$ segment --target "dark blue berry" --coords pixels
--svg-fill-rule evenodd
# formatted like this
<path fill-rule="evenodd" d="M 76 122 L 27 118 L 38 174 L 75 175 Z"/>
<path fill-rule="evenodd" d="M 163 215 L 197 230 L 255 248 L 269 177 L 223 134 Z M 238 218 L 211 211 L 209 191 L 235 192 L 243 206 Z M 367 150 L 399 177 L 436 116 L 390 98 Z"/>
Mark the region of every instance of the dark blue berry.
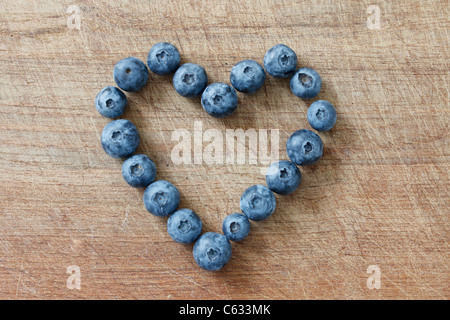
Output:
<path fill-rule="evenodd" d="M 134 57 L 129 57 L 119 61 L 115 66 L 113 73 L 114 79 L 117 84 L 122 90 L 132 92 L 138 91 L 143 88 L 146 84 L 148 80 L 149 73 L 147 67 L 144 62 Z"/>
<path fill-rule="evenodd" d="M 290 136 L 287 142 L 286 146 L 286 150 L 288 155 L 292 162 L 298 165 L 311 165 L 318 161 L 322 157 L 323 153 L 323 143 L 320 137 L 315 133 L 311 131 L 306 129 L 302 129 L 295 132 Z"/>
<path fill-rule="evenodd" d="M 295 71 L 297 64 L 297 55 L 292 49 L 287 46 L 283 44 L 278 44 L 273 47 L 267 51 L 264 57 L 264 66 L 267 72 L 272 76 L 278 78 L 285 78 L 290 76 Z"/>
<path fill-rule="evenodd" d="M 275 209 L 276 205 L 276 201 L 275 197 L 273 193 L 268 187 L 261 185 L 255 185 L 245 190 L 240 200 L 240 207 L 243 213 L 251 220 L 257 221 L 261 221 L 266 219 L 271 216 Z"/>
<path fill-rule="evenodd" d="M 199 65 L 190 63 L 182 64 L 175 73 L 173 79 L 173 84 L 175 89 L 177 93 L 184 97 L 191 98 L 195 97 L 200 96 L 207 85 L 208 78 L 205 69 Z"/>
<path fill-rule="evenodd" d="M 202 229 L 202 224 L 201 220 L 197 214 L 193 211 L 189 209 L 180 209 L 172 214 L 169 218 L 167 222 L 167 231 L 173 240 L 180 243 L 187 244 L 191 243 L 198 239 L 201 233 Z"/>
<path fill-rule="evenodd" d="M 309 124 L 310 122 L 311 127 L 318 131 L 327 131 L 331 129 L 334 125 L 337 118 L 337 114 L 335 109 L 333 105 L 327 101 L 319 100 L 312 103 L 307 112 L 307 117 Z"/>
<path fill-rule="evenodd" d="M 231 83 L 236 90 L 245 93 L 253 93 L 262 87 L 266 78 L 266 74 L 264 68 L 260 64 L 253 60 L 245 60 L 240 62 L 233 67 L 231 71 L 230 78 Z"/>
<path fill-rule="evenodd" d="M 196 262 L 200 267 L 206 270 L 211 271 L 216 271 L 220 269 L 226 265 L 231 258 L 232 248 L 230 243 L 227 238 L 223 235 L 218 233 L 212 232 L 207 232 L 200 237 L 196 242 L 193 249 L 193 255 Z"/>
<path fill-rule="evenodd" d="M 104 128 L 102 132 L 101 139 L 101 144 L 106 153 L 111 156 L 115 158 L 125 158 L 129 156 L 135 152 L 139 144 L 140 140 L 138 131 L 134 124 L 128 120 L 123 119 L 119 119 L 109 122 Z"/>
<path fill-rule="evenodd" d="M 169 43 L 165 42 L 159 42 L 152 47 L 149 52 L 147 58 L 147 64 L 150 70 L 155 73 L 161 75 L 165 75 L 173 73 L 177 70 L 180 65 L 180 56 L 179 52 L 175 46 Z"/>
<path fill-rule="evenodd" d="M 113 86 L 109 86 L 102 89 L 98 94 L 95 99 L 95 106 L 98 112 L 105 117 L 113 119 L 118 117 L 122 115 L 127 107 L 128 101 L 126 96 L 121 90 Z"/>
<path fill-rule="evenodd" d="M 145 155 L 137 154 L 125 160 L 122 166 L 122 175 L 126 182 L 131 186 L 137 188 L 144 188 L 154 181 L 156 176 L 156 166 L 150 158 Z"/>
<path fill-rule="evenodd" d="M 322 83 L 321 77 L 315 70 L 308 68 L 301 68 L 295 72 L 290 81 L 290 87 L 292 92 L 297 96 L 305 99 L 309 98 L 313 98 L 318 95 L 321 89 Z"/>
<path fill-rule="evenodd" d="M 150 184 L 146 189 L 144 193 L 143 198 L 144 204 L 147 210 L 153 215 L 162 217 L 167 216 L 173 213 L 177 209 L 180 202 L 180 194 L 177 188 L 171 183 L 167 181 L 162 180 L 158 180 Z"/>
<path fill-rule="evenodd" d="M 291 161 L 282 160 L 277 162 L 272 163 L 269 167 L 266 176 L 266 182 L 270 190 L 276 193 L 285 195 L 293 192 L 297 189 L 300 184 L 301 180 L 301 173 L 297 166 Z"/>
<path fill-rule="evenodd" d="M 242 240 L 247 237 L 250 231 L 250 223 L 248 217 L 240 213 L 235 213 L 229 215 L 224 219 L 222 229 L 225 236 L 230 240 L 234 241 L 238 241 Z"/>
<path fill-rule="evenodd" d="M 201 103 L 204 110 L 210 115 L 217 118 L 222 118 L 230 115 L 236 110 L 238 102 L 238 98 L 236 93 L 234 89 L 229 85 L 224 83 L 213 83 L 207 86 L 202 95 L 201 99 Z"/>

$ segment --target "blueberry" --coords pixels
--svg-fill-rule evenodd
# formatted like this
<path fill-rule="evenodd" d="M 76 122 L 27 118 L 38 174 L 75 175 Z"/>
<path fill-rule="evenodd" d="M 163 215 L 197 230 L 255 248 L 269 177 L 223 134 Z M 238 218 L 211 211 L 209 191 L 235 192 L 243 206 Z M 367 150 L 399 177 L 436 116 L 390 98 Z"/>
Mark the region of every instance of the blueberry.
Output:
<path fill-rule="evenodd" d="M 251 220 L 257 221 L 261 221 L 266 219 L 271 216 L 275 209 L 276 205 L 276 201 L 275 197 L 273 193 L 268 187 L 261 185 L 255 185 L 245 190 L 240 200 L 240 207 L 243 213 Z"/>
<path fill-rule="evenodd" d="M 204 68 L 198 65 L 190 63 L 186 63 L 179 67 L 175 73 L 173 79 L 173 84 L 175 89 L 177 93 L 184 97 L 191 98 L 195 97 L 200 96 L 203 91 L 207 85 L 207 81 L 208 81 L 206 72 Z"/>
<path fill-rule="evenodd" d="M 240 62 L 233 67 L 231 71 L 230 78 L 231 83 L 236 90 L 241 92 L 248 93 L 253 93 L 262 87 L 266 78 L 266 74 L 264 68 L 260 64 L 253 60 L 245 60 Z"/>
<path fill-rule="evenodd" d="M 320 76 L 315 70 L 308 68 L 299 68 L 292 77 L 290 81 L 290 87 L 292 92 L 297 96 L 304 99 L 309 98 L 313 98 L 318 95 L 321 89 L 322 81 Z"/>
<path fill-rule="evenodd" d="M 143 197 L 144 204 L 147 210 L 153 215 L 162 217 L 167 216 L 171 214 L 177 209 L 180 202 L 180 194 L 177 188 L 171 183 L 167 181 L 162 180 L 158 180 L 158 181 L 151 183 L 145 190 Z"/>
<path fill-rule="evenodd" d="M 201 220 L 197 214 L 193 211 L 189 209 L 180 209 L 172 214 L 169 218 L 167 222 L 167 231 L 173 240 L 180 243 L 187 244 L 191 243 L 198 239 L 201 233 L 202 229 L 202 224 Z"/>
<path fill-rule="evenodd" d="M 193 255 L 196 262 L 200 267 L 206 270 L 211 271 L 216 271 L 222 268 L 227 264 L 231 257 L 232 248 L 230 243 L 224 235 L 218 233 L 212 232 L 207 232 L 200 237 L 196 242 L 193 249 Z"/>
<path fill-rule="evenodd" d="M 334 125 L 337 118 L 337 114 L 335 109 L 333 105 L 327 101 L 322 100 L 318 100 L 311 104 L 307 112 L 307 117 L 309 124 L 310 122 L 311 127 L 318 131 L 327 131 L 331 129 Z"/>
<path fill-rule="evenodd" d="M 155 73 L 159 75 L 165 75 L 173 73 L 177 70 L 180 65 L 180 56 L 179 52 L 175 46 L 169 43 L 165 42 L 159 42 L 152 47 L 149 52 L 147 58 L 147 64 L 150 70 Z"/>
<path fill-rule="evenodd" d="M 144 87 L 148 80 L 149 73 L 146 65 L 140 60 L 134 57 L 129 57 L 119 61 L 115 66 L 113 73 L 114 79 L 117 84 L 122 90 L 132 92 L 138 91 Z"/>
<path fill-rule="evenodd" d="M 229 215 L 224 219 L 222 229 L 225 236 L 230 240 L 234 241 L 238 241 L 242 240 L 247 237 L 250 231 L 250 223 L 248 217 L 240 213 L 235 213 Z"/>
<path fill-rule="evenodd" d="M 115 158 L 125 158 L 129 156 L 135 152 L 139 144 L 140 140 L 138 131 L 134 124 L 128 120 L 123 119 L 120 119 L 109 122 L 104 128 L 101 135 L 101 144 L 106 153 L 111 156 Z"/>
<path fill-rule="evenodd" d="M 98 94 L 95 99 L 95 106 L 98 112 L 105 117 L 113 119 L 118 117 L 122 115 L 127 107 L 128 101 L 126 96 L 121 90 L 113 86 L 109 86 L 102 89 Z"/>
<path fill-rule="evenodd" d="M 204 110 L 210 115 L 217 118 L 222 118 L 231 115 L 235 111 L 237 107 L 238 99 L 236 92 L 230 85 L 223 83 L 213 83 L 207 86 L 202 95 L 201 99 L 201 103 Z"/>
<path fill-rule="evenodd" d="M 297 189 L 300 184 L 301 180 L 301 173 L 297 166 L 291 161 L 282 160 L 277 162 L 272 163 L 269 167 L 266 176 L 266 182 L 270 190 L 276 193 L 285 195 L 293 192 Z"/>
<path fill-rule="evenodd" d="M 287 142 L 286 146 L 286 150 L 288 155 L 292 162 L 298 165 L 310 165 L 315 163 L 322 157 L 323 153 L 323 143 L 320 137 L 315 133 L 311 131 L 306 129 L 302 129 L 295 132 L 290 136 Z"/>
<path fill-rule="evenodd" d="M 131 186 L 137 188 L 142 188 L 146 187 L 155 180 L 156 174 L 156 167 L 153 161 L 145 155 L 139 154 L 138 155 L 134 155 L 126 160 L 124 162 L 122 166 L 122 175 L 126 182 Z"/>
<path fill-rule="evenodd" d="M 288 77 L 295 71 L 297 63 L 297 55 L 292 49 L 287 46 L 283 44 L 278 44 L 273 47 L 267 51 L 264 57 L 264 66 L 267 72 L 272 76 L 278 78 L 284 78 Z"/>

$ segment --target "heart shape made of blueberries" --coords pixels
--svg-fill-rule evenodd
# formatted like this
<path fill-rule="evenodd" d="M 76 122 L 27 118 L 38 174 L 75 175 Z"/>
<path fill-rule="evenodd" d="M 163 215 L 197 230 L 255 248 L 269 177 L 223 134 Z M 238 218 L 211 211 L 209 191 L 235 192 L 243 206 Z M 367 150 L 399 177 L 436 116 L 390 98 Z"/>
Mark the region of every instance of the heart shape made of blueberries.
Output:
<path fill-rule="evenodd" d="M 243 240 L 250 232 L 250 220 L 261 221 L 270 217 L 274 212 L 276 204 L 274 193 L 285 195 L 293 193 L 299 186 L 302 177 L 297 165 L 313 165 L 323 156 L 323 143 L 319 135 L 307 129 L 302 129 L 295 132 L 287 139 L 286 148 L 287 154 L 291 161 L 283 160 L 272 163 L 269 167 L 265 176 L 267 185 L 254 185 L 245 190 L 240 199 L 240 213 L 232 213 L 224 219 L 222 227 L 223 234 L 212 232 L 202 233 L 202 221 L 194 211 L 184 208 L 179 210 L 180 194 L 176 186 L 165 180 L 156 180 L 156 165 L 148 156 L 141 154 L 134 154 L 140 142 L 138 130 L 130 120 L 118 119 L 112 121 L 105 126 L 101 135 L 101 144 L 105 152 L 114 158 L 125 159 L 122 166 L 122 176 L 129 185 L 136 188 L 145 188 L 143 200 L 146 209 L 155 216 L 167 217 L 167 231 L 174 241 L 185 244 L 195 243 L 193 250 L 194 259 L 201 268 L 212 271 L 219 270 L 227 264 L 231 257 L 232 248 L 230 242 Z M 238 107 L 237 91 L 248 94 L 254 93 L 263 86 L 267 72 L 271 77 L 282 78 L 290 77 L 290 89 L 298 98 L 315 98 L 321 90 L 322 81 L 320 76 L 315 70 L 308 68 L 297 69 L 297 55 L 292 49 L 283 44 L 276 45 L 268 50 L 264 57 L 264 68 L 255 60 L 244 60 L 236 64 L 231 70 L 230 79 L 231 85 L 224 83 L 212 83 L 208 85 L 208 78 L 204 68 L 194 63 L 186 63 L 180 66 L 180 53 L 176 47 L 166 42 L 161 42 L 154 45 L 150 50 L 147 57 L 147 64 L 132 56 L 121 60 L 115 65 L 113 73 L 114 79 L 119 88 L 110 86 L 103 88 L 96 97 L 95 104 L 97 111 L 103 116 L 113 119 L 120 117 L 124 112 L 129 102 L 123 91 L 134 92 L 141 90 L 147 83 L 149 76 L 148 68 L 157 75 L 168 75 L 173 73 L 173 86 L 177 93 L 186 98 L 201 97 L 201 105 L 208 114 L 219 119 L 231 115 Z M 335 125 L 337 115 L 334 106 L 327 101 L 319 100 L 312 103 L 307 112 L 307 118 L 312 128 L 318 131 L 328 131 Z"/>

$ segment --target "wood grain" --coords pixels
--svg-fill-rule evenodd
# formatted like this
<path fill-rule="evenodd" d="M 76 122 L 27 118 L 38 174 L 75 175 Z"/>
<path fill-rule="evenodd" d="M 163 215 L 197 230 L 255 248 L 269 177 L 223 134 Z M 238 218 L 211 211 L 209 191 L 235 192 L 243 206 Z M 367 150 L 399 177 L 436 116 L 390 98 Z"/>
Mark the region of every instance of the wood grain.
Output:
<path fill-rule="evenodd" d="M 269 1 L 265 0 L 211 1 L 47 1 L 0 1 L 0 204 L 0 299 L 9 299 L 331 299 L 449 299 L 449 34 L 448 1 Z M 254 59 L 261 63 L 266 50 L 277 43 L 286 43 L 298 53 L 299 65 L 312 67 L 320 73 L 325 84 L 318 98 L 331 101 L 337 108 L 338 120 L 332 132 L 320 134 L 325 143 L 324 158 L 314 166 L 301 168 L 303 179 L 301 187 L 293 196 L 277 197 L 277 212 L 265 222 L 253 223 L 251 235 L 241 243 L 234 243 L 232 261 L 217 274 L 201 270 L 192 259 L 192 247 L 175 244 L 166 233 L 165 220 L 149 215 L 142 206 L 142 191 L 128 187 L 120 175 L 121 162 L 106 155 L 100 146 L 100 132 L 108 121 L 96 112 L 93 101 L 100 88 L 114 84 L 111 71 L 118 60 L 131 55 L 144 60 L 150 47 L 158 41 L 170 41 L 180 49 L 183 61 L 204 65 L 211 82 L 229 82 L 230 67 L 242 59 Z M 239 197 L 249 185 L 265 183 L 257 165 L 174 165 L 169 154 L 176 143 L 170 140 L 174 129 L 184 128 L 192 132 L 194 120 L 202 121 L 204 129 L 280 129 L 280 157 L 286 159 L 284 143 L 291 132 L 308 126 L 305 112 L 312 101 L 302 101 L 290 93 L 288 81 L 269 77 L 261 92 L 251 96 L 239 95 L 239 111 L 225 120 L 212 119 L 201 108 L 198 100 L 187 100 L 174 93 L 170 78 L 151 74 L 149 83 L 141 93 L 128 94 L 130 105 L 124 116 L 137 124 L 143 140 L 138 151 L 149 155 L 158 165 L 158 178 L 172 181 L 181 191 L 181 206 L 195 210 L 203 218 L 205 231 L 220 231 L 223 217 L 239 210 Z M 67 289 L 67 267 L 75 265 L 81 269 L 81 290 Z M 67 28 L 68 6 L 77 4 L 81 10 L 81 30 Z M 370 264 L 381 269 L 381 289 L 370 291 L 366 285 Z M 367 25 L 369 4 L 380 6 L 380 30 L 370 30 Z"/>

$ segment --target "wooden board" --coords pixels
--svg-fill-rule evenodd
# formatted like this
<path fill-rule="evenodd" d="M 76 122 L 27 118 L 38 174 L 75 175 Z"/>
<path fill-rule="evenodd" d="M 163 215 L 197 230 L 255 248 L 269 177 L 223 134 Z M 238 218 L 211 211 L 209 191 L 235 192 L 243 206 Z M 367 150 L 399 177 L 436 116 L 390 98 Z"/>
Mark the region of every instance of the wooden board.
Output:
<path fill-rule="evenodd" d="M 5 299 L 191 299 L 449 299 L 449 30 L 448 1 L 256 1 L 74 1 L 1 1 L 0 7 L 0 179 L 0 298 Z M 314 67 L 322 76 L 323 88 L 317 99 L 329 100 L 337 107 L 338 122 L 331 132 L 320 134 L 325 144 L 323 159 L 315 165 L 301 168 L 303 178 L 300 189 L 292 196 L 277 196 L 277 209 L 271 219 L 253 224 L 250 236 L 241 243 L 233 243 L 233 255 L 229 264 L 216 274 L 199 269 L 192 257 L 192 246 L 174 243 L 166 232 L 166 220 L 147 214 L 142 202 L 143 191 L 131 188 L 121 179 L 121 162 L 106 155 L 100 145 L 100 133 L 108 121 L 96 112 L 93 99 L 102 87 L 114 84 L 111 72 L 116 61 L 132 55 L 145 61 L 149 48 L 158 41 L 169 41 L 179 48 L 183 61 L 204 65 L 211 82 L 228 82 L 232 65 L 246 58 L 262 62 L 265 51 L 277 43 L 287 44 L 297 52 L 300 66 Z M 239 211 L 239 197 L 248 186 L 265 183 L 260 164 L 174 164 L 171 157 L 173 130 L 185 129 L 192 133 L 195 121 L 201 121 L 204 131 L 215 128 L 224 134 L 226 129 L 280 129 L 280 158 L 286 159 L 285 142 L 292 131 L 309 127 L 305 113 L 312 100 L 304 101 L 291 94 L 288 80 L 268 78 L 262 90 L 251 97 L 239 93 L 239 108 L 233 116 L 219 121 L 204 113 L 198 99 L 188 100 L 176 95 L 170 78 L 152 74 L 143 92 L 128 94 L 130 105 L 123 117 L 135 122 L 143 139 L 138 151 L 149 155 L 158 165 L 158 179 L 166 179 L 179 186 L 182 207 L 192 208 L 202 217 L 205 231 L 220 231 L 225 215 Z M 72 290 L 70 273 L 79 267 L 81 288 Z M 381 288 L 375 289 L 366 283 L 377 275 L 379 269 Z M 80 30 L 71 28 L 77 13 L 68 6 L 78 5 Z M 368 6 L 377 4 L 380 15 L 377 29 L 377 9 Z"/>

